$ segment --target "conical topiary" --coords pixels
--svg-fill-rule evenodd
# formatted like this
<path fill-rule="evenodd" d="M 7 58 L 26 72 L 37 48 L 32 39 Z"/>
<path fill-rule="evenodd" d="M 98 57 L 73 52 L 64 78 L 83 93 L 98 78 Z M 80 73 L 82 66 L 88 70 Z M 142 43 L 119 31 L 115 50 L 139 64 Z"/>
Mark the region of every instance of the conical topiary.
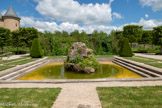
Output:
<path fill-rule="evenodd" d="M 133 55 L 132 50 L 129 44 L 129 40 L 126 38 L 124 38 L 123 41 L 119 54 L 121 57 L 132 57 Z"/>
<path fill-rule="evenodd" d="M 33 41 L 30 53 L 30 56 L 33 58 L 41 58 L 43 55 L 43 51 L 41 47 L 40 42 L 38 38 L 35 38 Z"/>

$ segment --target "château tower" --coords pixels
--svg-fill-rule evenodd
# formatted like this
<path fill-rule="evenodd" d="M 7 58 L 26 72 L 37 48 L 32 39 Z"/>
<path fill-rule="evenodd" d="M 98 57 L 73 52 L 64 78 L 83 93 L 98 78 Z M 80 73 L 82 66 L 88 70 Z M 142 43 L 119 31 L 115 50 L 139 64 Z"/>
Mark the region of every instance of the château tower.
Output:
<path fill-rule="evenodd" d="M 20 24 L 20 19 L 17 15 L 15 11 L 14 11 L 12 7 L 10 7 L 6 13 L 5 13 L 3 17 L 0 13 L 0 27 L 2 27 L 10 29 L 12 31 L 19 30 Z"/>

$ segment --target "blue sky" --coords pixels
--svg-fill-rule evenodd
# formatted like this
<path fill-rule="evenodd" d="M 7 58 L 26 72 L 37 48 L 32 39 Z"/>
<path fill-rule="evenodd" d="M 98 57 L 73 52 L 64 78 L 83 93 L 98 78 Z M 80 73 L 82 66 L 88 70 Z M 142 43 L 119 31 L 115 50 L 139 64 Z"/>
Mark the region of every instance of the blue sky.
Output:
<path fill-rule="evenodd" d="M 18 15 L 21 19 L 21 26 L 30 27 L 35 27 L 39 30 L 41 31 L 45 31 L 45 30 L 53 32 L 56 30 L 61 30 L 59 31 L 65 30 L 69 32 L 73 31 L 73 30 L 77 29 L 80 31 L 84 30 L 88 33 L 90 33 L 94 31 L 92 30 L 104 31 L 110 34 L 111 30 L 122 30 L 123 26 L 129 24 L 135 24 L 142 25 L 144 29 L 151 29 L 156 26 L 162 25 L 162 0 L 1 0 L 0 9 L 0 14 L 4 14 L 7 9 L 11 6 L 12 6 Z"/>

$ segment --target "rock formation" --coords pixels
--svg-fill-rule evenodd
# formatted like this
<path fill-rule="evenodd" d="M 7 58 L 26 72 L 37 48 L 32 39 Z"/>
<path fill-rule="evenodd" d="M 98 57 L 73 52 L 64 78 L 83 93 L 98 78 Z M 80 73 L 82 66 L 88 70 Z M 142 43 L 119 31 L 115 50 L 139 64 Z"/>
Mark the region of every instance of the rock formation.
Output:
<path fill-rule="evenodd" d="M 70 48 L 68 52 L 67 59 L 64 64 L 65 65 L 65 69 L 69 71 L 82 72 L 87 73 L 91 73 L 95 72 L 98 67 L 98 61 L 94 58 L 93 51 L 93 50 L 86 47 L 85 43 L 79 42 L 77 42 L 73 44 L 71 48 Z"/>

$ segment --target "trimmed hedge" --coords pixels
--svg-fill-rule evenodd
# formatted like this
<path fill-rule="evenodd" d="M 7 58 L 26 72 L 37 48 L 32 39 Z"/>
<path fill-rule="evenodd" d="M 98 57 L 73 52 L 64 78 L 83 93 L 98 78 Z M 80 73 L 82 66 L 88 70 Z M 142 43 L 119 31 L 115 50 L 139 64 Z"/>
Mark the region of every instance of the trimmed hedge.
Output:
<path fill-rule="evenodd" d="M 43 57 L 43 51 L 41 47 L 40 42 L 38 38 L 35 38 L 33 41 L 30 53 L 30 56 L 33 58 L 39 58 Z"/>
<path fill-rule="evenodd" d="M 132 57 L 133 55 L 132 50 L 129 44 L 129 40 L 126 38 L 124 38 L 123 41 L 121 49 L 119 53 L 120 56 L 123 57 Z"/>

